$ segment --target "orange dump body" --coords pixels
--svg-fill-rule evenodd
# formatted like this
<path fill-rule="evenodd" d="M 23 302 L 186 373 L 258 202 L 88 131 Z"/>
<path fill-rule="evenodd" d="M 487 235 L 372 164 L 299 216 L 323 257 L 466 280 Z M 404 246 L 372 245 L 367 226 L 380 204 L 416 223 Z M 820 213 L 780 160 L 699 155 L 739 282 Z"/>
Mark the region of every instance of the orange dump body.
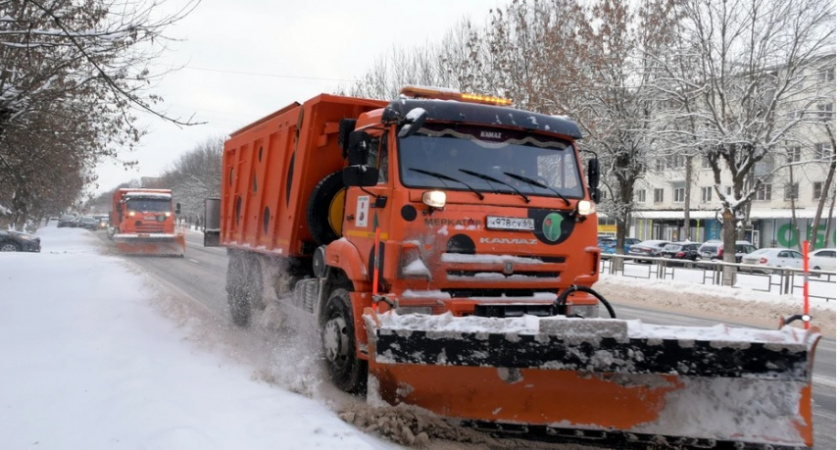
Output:
<path fill-rule="evenodd" d="M 141 189 L 123 188 L 117 190 L 112 198 L 111 225 L 113 231 L 112 238 L 118 250 L 124 253 L 142 255 L 161 255 L 184 256 L 186 244 L 184 233 L 176 230 L 175 213 L 172 202 L 172 191 L 167 189 Z"/>

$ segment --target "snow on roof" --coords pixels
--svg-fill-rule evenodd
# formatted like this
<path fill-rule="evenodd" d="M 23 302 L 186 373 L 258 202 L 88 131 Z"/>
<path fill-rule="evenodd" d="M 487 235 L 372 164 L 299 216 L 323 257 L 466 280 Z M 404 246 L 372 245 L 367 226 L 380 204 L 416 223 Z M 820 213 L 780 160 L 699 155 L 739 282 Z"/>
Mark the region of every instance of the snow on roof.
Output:
<path fill-rule="evenodd" d="M 141 193 L 143 192 L 131 193 L 132 192 L 125 194 L 125 198 L 128 200 L 140 198 L 168 199 L 172 199 L 172 195 L 167 193 Z"/>

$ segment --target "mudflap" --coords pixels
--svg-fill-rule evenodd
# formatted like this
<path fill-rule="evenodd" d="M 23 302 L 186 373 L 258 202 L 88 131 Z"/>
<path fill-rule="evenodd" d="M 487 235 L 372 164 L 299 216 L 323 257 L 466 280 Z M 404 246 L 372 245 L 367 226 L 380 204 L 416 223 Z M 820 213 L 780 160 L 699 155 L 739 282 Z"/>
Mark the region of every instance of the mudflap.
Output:
<path fill-rule="evenodd" d="M 167 256 L 184 256 L 186 244 L 184 234 L 166 235 L 128 235 L 114 234 L 113 239 L 118 250 L 123 253 L 134 255 Z"/>
<path fill-rule="evenodd" d="M 487 318 L 385 313 L 365 312 L 369 349 L 369 399 L 394 404 L 407 403 L 488 431 L 544 440 L 621 448 L 809 448 L 812 444 L 811 375 L 815 350 L 820 334 L 791 327 L 775 330 L 717 327 L 650 326 L 637 321 L 551 317 Z"/>

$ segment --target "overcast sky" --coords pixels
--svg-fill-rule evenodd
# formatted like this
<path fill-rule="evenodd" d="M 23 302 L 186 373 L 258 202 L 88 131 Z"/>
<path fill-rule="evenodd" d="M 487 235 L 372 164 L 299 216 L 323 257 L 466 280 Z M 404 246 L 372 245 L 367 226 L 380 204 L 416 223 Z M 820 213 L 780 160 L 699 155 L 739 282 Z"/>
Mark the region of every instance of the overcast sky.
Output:
<path fill-rule="evenodd" d="M 214 136 L 224 136 L 242 126 L 295 101 L 301 102 L 324 92 L 334 92 L 340 85 L 347 85 L 367 72 L 377 58 L 383 56 L 395 46 L 408 49 L 428 43 L 438 44 L 448 31 L 465 18 L 481 26 L 487 21 L 491 7 L 507 4 L 505 0 L 440 0 L 404 1 L 368 0 L 362 2 L 329 0 L 303 1 L 247 0 L 203 0 L 186 19 L 170 29 L 167 35 L 181 40 L 170 44 L 170 50 L 151 67 L 162 72 L 168 67 L 185 67 L 180 70 L 166 75 L 154 91 L 165 98 L 163 109 L 170 115 L 185 120 L 195 113 L 194 122 L 208 122 L 204 125 L 182 128 L 150 117 L 144 120 L 148 133 L 137 151 L 121 155 L 121 160 L 139 160 L 139 166 L 129 172 L 112 159 L 98 166 L 99 184 L 97 192 L 110 190 L 120 183 L 144 176 L 157 176 L 170 167 L 179 155 Z M 182 5 L 187 0 L 168 0 Z"/>

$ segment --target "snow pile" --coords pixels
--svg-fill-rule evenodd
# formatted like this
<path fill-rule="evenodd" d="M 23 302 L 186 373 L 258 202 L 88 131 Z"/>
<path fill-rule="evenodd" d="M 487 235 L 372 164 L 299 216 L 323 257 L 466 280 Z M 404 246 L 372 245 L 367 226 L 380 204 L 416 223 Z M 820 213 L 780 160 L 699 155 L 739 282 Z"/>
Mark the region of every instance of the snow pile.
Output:
<path fill-rule="evenodd" d="M 256 371 L 225 355 L 204 350 L 223 335 L 228 344 L 235 343 L 229 325 L 213 323 L 191 311 L 178 311 L 186 306 L 172 303 L 119 258 L 96 254 L 97 238 L 87 230 L 46 228 L 39 231 L 44 247 L 44 253 L 0 253 L 3 293 L 0 297 L 0 340 L 3 356 L 0 360 L 0 402 L 4 410 L 0 428 L 4 448 L 109 449 L 120 447 L 183 450 L 202 448 L 233 449 L 321 448 L 384 449 L 395 447 L 364 433 L 339 419 L 327 405 L 266 383 L 274 374 Z M 160 316 L 159 307 L 165 307 L 168 315 L 182 318 L 175 323 Z"/>

